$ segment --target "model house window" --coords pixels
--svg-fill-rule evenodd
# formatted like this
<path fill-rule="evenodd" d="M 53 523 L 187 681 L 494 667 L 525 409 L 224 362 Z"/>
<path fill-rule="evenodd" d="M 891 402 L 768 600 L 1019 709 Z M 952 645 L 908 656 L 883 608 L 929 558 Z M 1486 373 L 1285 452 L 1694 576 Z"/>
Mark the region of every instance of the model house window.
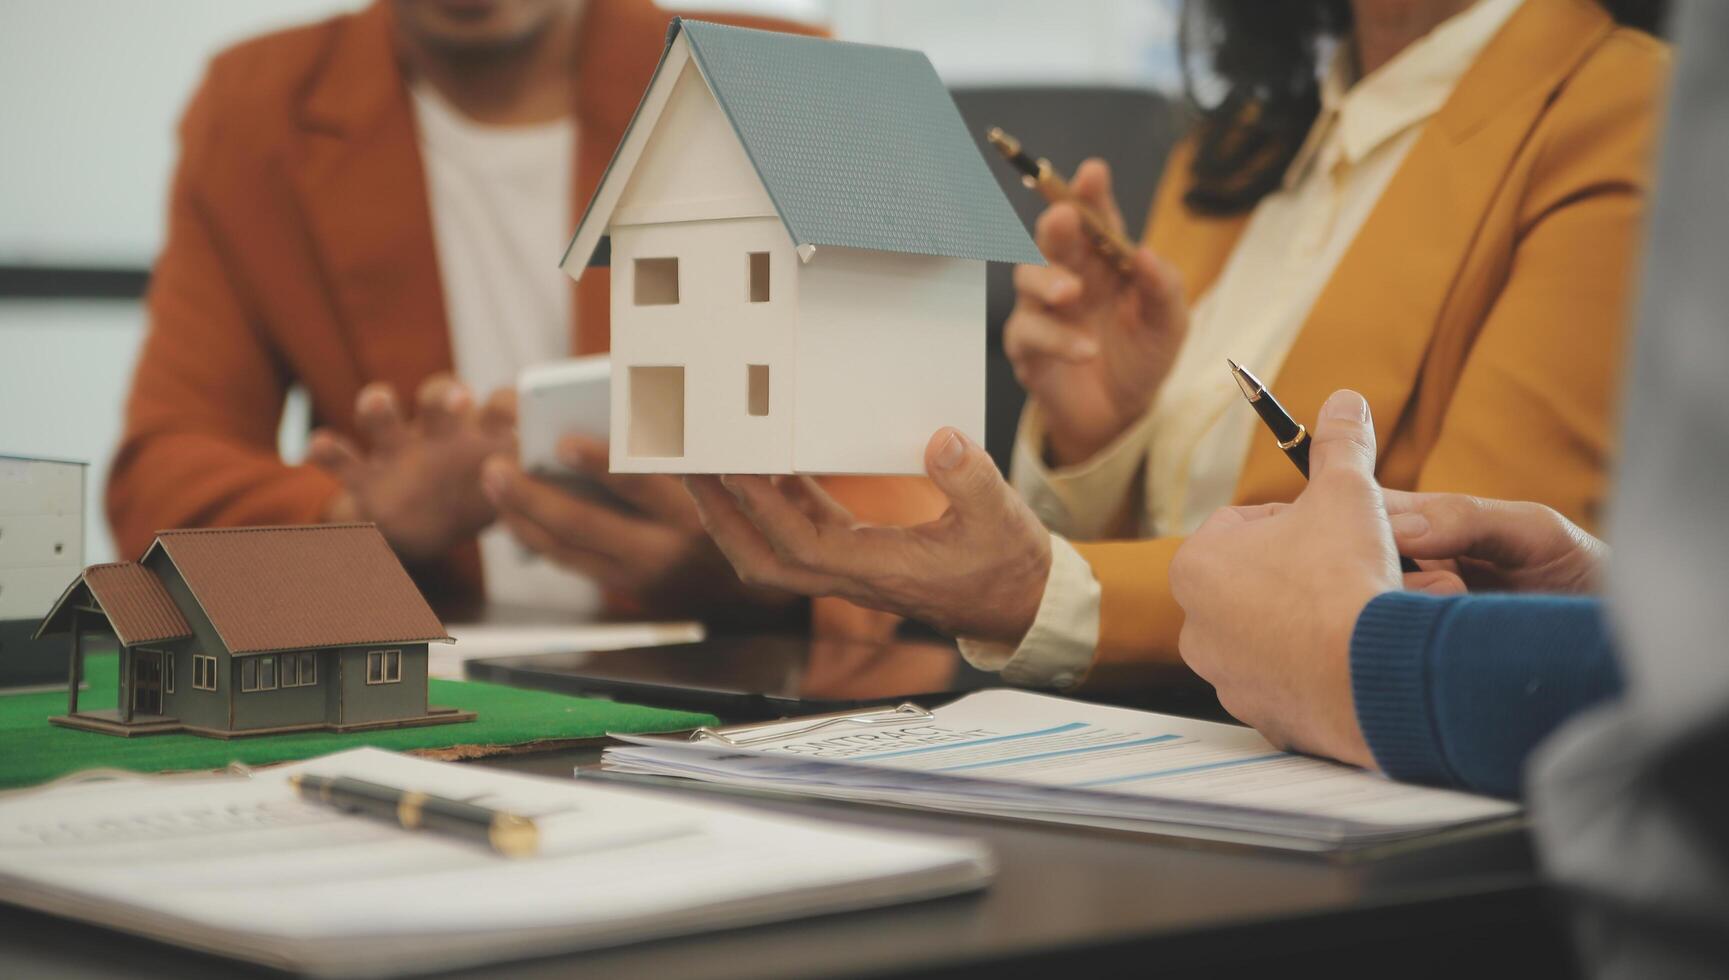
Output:
<path fill-rule="evenodd" d="M 769 365 L 747 365 L 748 381 L 748 413 L 752 416 L 767 416 L 769 412 Z"/>
<path fill-rule="evenodd" d="M 630 366 L 628 375 L 630 416 L 627 443 L 629 455 L 641 457 L 682 457 L 684 453 L 684 414 L 685 374 L 683 366 Z"/>
<path fill-rule="evenodd" d="M 194 654 L 193 658 L 194 670 L 193 687 L 200 690 L 215 691 L 217 686 L 217 665 L 215 656 L 200 654 Z"/>
<path fill-rule="evenodd" d="M 766 252 L 749 252 L 749 302 L 761 303 L 770 301 L 770 254 Z"/>
<path fill-rule="evenodd" d="M 679 290 L 678 259 L 674 257 L 657 258 L 637 258 L 634 263 L 634 303 L 639 306 L 662 305 L 675 305 L 680 301 Z"/>
<path fill-rule="evenodd" d="M 284 654 L 280 655 L 278 670 L 280 677 L 280 687 L 316 686 L 316 653 L 306 652 Z"/>
<path fill-rule="evenodd" d="M 367 656 L 367 684 L 388 684 L 401 682 L 401 654 L 399 650 L 370 651 Z"/>
<path fill-rule="evenodd" d="M 277 687 L 277 665 L 275 656 L 260 656 L 245 658 L 241 663 L 241 691 L 246 692 L 273 690 Z"/>

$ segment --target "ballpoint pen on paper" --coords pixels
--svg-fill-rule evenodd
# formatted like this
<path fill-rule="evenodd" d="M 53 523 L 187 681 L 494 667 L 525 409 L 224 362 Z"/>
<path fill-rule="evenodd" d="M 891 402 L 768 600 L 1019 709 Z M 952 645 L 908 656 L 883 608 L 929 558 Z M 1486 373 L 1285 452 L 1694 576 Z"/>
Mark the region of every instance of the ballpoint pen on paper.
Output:
<path fill-rule="evenodd" d="M 1034 159 L 1025 153 L 1019 141 L 999 128 L 994 127 L 987 132 L 987 139 L 1022 176 L 1022 184 L 1042 195 L 1051 204 L 1068 203 L 1076 208 L 1083 226 L 1099 252 L 1126 276 L 1132 269 L 1136 247 L 1112 228 L 1108 221 L 1076 196 L 1067 183 L 1044 158 Z"/>
<path fill-rule="evenodd" d="M 1309 473 L 1310 434 L 1305 426 L 1293 419 L 1264 384 L 1249 371 L 1230 359 L 1226 359 L 1233 377 L 1245 398 L 1277 440 L 1279 447 L 1307 480 Z M 1411 559 L 1400 556 L 1400 567 L 1403 572 L 1416 572 L 1421 570 Z"/>
<path fill-rule="evenodd" d="M 406 829 L 435 831 L 480 843 L 507 857 L 533 856 L 540 848 L 540 833 L 533 820 L 516 814 L 487 808 L 468 802 L 430 795 L 354 778 L 296 774 L 289 781 L 301 798 L 396 823 Z"/>

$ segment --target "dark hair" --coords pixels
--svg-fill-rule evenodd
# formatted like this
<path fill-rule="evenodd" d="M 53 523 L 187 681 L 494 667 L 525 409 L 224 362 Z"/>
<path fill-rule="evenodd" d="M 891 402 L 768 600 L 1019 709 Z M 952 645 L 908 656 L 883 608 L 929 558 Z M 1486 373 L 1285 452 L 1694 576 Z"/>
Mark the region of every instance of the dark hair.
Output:
<path fill-rule="evenodd" d="M 1319 61 L 1326 41 L 1346 38 L 1353 26 L 1350 0 L 1183 0 L 1178 34 L 1180 63 L 1189 107 L 1198 119 L 1190 187 L 1183 200 L 1190 209 L 1203 214 L 1228 215 L 1247 212 L 1278 186 L 1319 112 Z M 1657 34 L 1664 19 L 1668 0 L 1603 0 L 1603 5 L 1619 23 Z M 1193 64 L 1197 52 L 1207 55 L 1211 75 L 1223 86 L 1223 93 L 1210 102 L 1201 95 Z"/>

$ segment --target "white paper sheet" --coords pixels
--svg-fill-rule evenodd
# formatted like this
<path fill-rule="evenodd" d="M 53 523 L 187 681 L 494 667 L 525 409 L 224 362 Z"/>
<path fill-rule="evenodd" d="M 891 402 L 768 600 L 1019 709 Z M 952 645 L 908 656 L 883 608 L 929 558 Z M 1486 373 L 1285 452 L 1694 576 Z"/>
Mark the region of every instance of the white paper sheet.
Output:
<path fill-rule="evenodd" d="M 664 919 L 687 931 L 738 918 L 737 909 L 758 909 L 757 918 L 788 918 L 828 907 L 868 904 L 979 887 L 989 875 L 989 855 L 977 844 L 838 827 L 639 791 L 534 778 L 359 749 L 242 778 L 155 778 L 62 786 L 0 800 L 0 883 L 36 894 L 74 894 L 119 910 L 103 918 L 116 923 L 137 912 L 207 928 L 212 936 L 229 934 L 303 941 L 365 937 L 437 936 L 556 927 L 593 945 L 667 928 Z M 558 853 L 512 861 L 477 845 L 301 801 L 285 781 L 295 771 L 354 776 L 521 812 L 562 833 L 567 845 Z"/>
<path fill-rule="evenodd" d="M 934 719 L 801 733 L 799 722 L 751 733 L 766 738 L 733 750 L 715 743 L 683 743 L 663 738 L 618 736 L 639 746 L 606 751 L 606 767 L 612 771 L 676 775 L 766 789 L 807 789 L 818 795 L 1051 819 L 1089 817 L 1232 829 L 1345 845 L 1514 815 L 1519 809 L 1505 802 L 1461 793 L 1404 785 L 1337 763 L 1280 752 L 1248 728 L 1095 705 L 1020 691 L 997 690 L 971 694 L 935 712 Z"/>

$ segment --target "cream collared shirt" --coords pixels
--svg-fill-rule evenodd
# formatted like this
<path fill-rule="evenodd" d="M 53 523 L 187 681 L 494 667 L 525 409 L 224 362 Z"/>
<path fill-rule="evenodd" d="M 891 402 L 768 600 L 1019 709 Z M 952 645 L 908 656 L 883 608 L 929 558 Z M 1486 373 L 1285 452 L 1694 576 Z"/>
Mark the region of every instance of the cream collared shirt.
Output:
<path fill-rule="evenodd" d="M 1081 466 L 1052 470 L 1043 463 L 1044 430 L 1037 406 L 1028 406 L 1018 433 L 1011 480 L 1053 534 L 1053 563 L 1036 621 L 1018 648 L 964 641 L 961 648 L 976 665 L 1000 671 L 1012 683 L 1063 688 L 1073 685 L 1089 668 L 1099 633 L 1100 589 L 1088 565 L 1066 540 L 1186 535 L 1231 499 L 1259 422 L 1223 369 L 1228 356 L 1273 380 L 1326 283 L 1426 123 L 1443 105 L 1464 73 L 1522 0 L 1478 0 L 1353 85 L 1351 47 L 1340 44 L 1322 81 L 1320 114 L 1279 189 L 1259 202 L 1213 287 L 1193 305 L 1187 340 L 1148 414 L 1104 450 Z"/>

